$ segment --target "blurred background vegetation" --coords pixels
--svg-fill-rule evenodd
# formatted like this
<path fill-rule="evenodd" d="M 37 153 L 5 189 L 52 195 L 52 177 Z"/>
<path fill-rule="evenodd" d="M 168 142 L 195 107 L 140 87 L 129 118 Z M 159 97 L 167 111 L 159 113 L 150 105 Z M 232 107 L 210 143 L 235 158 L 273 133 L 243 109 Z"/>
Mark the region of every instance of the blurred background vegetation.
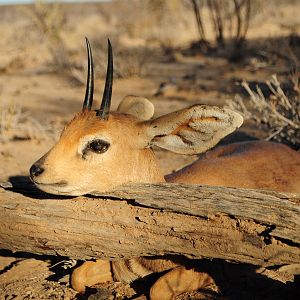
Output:
<path fill-rule="evenodd" d="M 250 120 L 249 131 L 254 136 L 287 143 L 296 149 L 300 148 L 299 133 L 299 91 L 300 23 L 299 19 L 300 5 L 299 1 L 227 0 L 174 0 L 170 1 L 158 0 L 118 0 L 101 3 L 72 3 L 36 1 L 29 5 L 2 5 L 0 12 L 0 31 L 2 38 L 0 42 L 0 75 L 4 79 L 0 85 L 0 103 L 3 107 L 2 112 L 18 112 L 18 122 L 26 122 L 19 110 L 6 108 L 12 103 L 19 102 L 25 89 L 18 87 L 18 80 L 14 81 L 16 91 L 4 91 L 5 78 L 27 74 L 31 78 L 39 76 L 37 82 L 44 80 L 49 76 L 58 75 L 60 79 L 69 81 L 70 87 L 80 90 L 84 90 L 86 63 L 84 36 L 88 36 L 94 49 L 97 81 L 104 77 L 106 68 L 106 38 L 110 38 L 114 47 L 115 65 L 115 77 L 121 81 L 127 79 L 136 82 L 138 77 L 151 80 L 151 90 L 143 94 L 155 101 L 160 99 L 158 110 L 164 111 L 163 101 L 175 108 L 195 102 L 228 105 L 240 111 Z M 2 136 L 9 125 L 11 118 L 1 116 L 0 132 Z M 133 86 L 131 93 L 136 93 Z M 165 110 L 170 110 L 166 103 Z M 33 97 L 31 101 L 39 101 Z M 44 87 L 44 94 L 48 94 Z"/>

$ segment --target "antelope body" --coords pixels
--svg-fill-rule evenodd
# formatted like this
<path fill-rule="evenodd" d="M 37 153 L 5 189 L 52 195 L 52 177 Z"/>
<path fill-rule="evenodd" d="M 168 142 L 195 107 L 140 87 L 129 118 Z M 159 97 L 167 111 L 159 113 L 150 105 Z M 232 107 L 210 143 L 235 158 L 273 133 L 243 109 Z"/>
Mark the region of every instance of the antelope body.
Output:
<path fill-rule="evenodd" d="M 219 147 L 203 155 L 199 160 L 177 172 L 164 177 L 152 150 L 153 145 L 175 152 L 185 154 L 203 153 L 217 144 L 221 139 L 242 125 L 243 119 L 239 114 L 231 110 L 212 106 L 197 105 L 151 120 L 154 112 L 154 106 L 145 98 L 130 96 L 124 98 L 116 112 L 109 112 L 112 90 L 112 51 L 109 43 L 109 62 L 105 88 L 100 110 L 96 111 L 91 110 L 93 98 L 93 69 L 91 49 L 87 40 L 89 64 L 86 95 L 82 112 L 78 113 L 63 131 L 57 144 L 32 166 L 30 170 L 31 179 L 41 189 L 49 193 L 75 196 L 90 193 L 107 191 L 125 183 L 134 182 L 155 183 L 167 181 L 172 182 L 237 187 L 295 192 L 300 192 L 300 154 L 283 145 L 261 141 L 240 143 Z M 170 299 L 180 293 L 204 287 L 214 280 L 207 274 L 184 268 L 180 263 L 164 259 L 137 258 L 110 263 L 106 261 L 86 262 L 73 272 L 71 283 L 76 290 L 83 291 L 86 286 L 114 279 L 129 282 L 154 272 L 170 270 L 153 285 L 150 292 L 150 299 Z"/>

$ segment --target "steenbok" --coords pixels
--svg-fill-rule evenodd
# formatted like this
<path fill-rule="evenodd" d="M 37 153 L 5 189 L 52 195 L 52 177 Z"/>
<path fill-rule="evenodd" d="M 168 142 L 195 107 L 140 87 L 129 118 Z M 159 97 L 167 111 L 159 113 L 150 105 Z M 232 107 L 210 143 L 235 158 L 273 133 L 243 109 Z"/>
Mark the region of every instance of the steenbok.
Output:
<path fill-rule="evenodd" d="M 88 73 L 86 93 L 82 109 L 64 129 L 58 142 L 30 168 L 30 178 L 42 191 L 62 195 L 83 195 L 88 193 L 108 191 L 125 183 L 134 182 L 150 183 L 169 182 L 275 190 L 279 191 L 300 192 L 300 154 L 284 145 L 261 141 L 237 143 L 220 147 L 208 152 L 192 164 L 172 174 L 164 176 L 161 171 L 152 149 L 154 145 L 180 154 L 196 154 L 205 152 L 217 144 L 222 138 L 236 130 L 243 122 L 242 115 L 228 109 L 204 105 L 196 105 L 153 119 L 154 108 L 151 102 L 145 98 L 130 96 L 124 98 L 116 112 L 110 112 L 113 77 L 113 64 L 112 49 L 109 42 L 107 76 L 100 110 L 92 110 L 94 83 L 92 52 L 87 39 L 88 63 Z M 170 260 L 143 258 L 111 262 L 101 260 L 86 262 L 73 272 L 71 282 L 74 289 L 82 291 L 88 286 L 114 279 L 129 282 L 154 272 L 170 270 L 156 281 L 150 291 L 150 299 L 171 299 L 178 294 L 203 287 L 213 282 L 210 276 L 185 267 Z"/>

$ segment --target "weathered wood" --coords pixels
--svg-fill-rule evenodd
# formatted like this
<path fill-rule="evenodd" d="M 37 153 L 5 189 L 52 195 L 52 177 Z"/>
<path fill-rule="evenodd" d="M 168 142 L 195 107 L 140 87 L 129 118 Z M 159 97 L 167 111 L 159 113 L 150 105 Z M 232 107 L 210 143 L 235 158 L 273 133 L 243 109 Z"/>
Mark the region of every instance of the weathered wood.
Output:
<path fill-rule="evenodd" d="M 9 185 L 0 190 L 0 248 L 44 254 L 69 256 L 75 258 L 127 258 L 137 256 L 172 254 L 180 254 L 193 258 L 216 258 L 267 266 L 300 263 L 300 195 L 262 191 L 216 187 L 168 184 L 126 186 L 104 195 L 107 199 L 96 197 L 59 198 L 41 193 L 28 184 L 20 182 L 9 191 Z"/>

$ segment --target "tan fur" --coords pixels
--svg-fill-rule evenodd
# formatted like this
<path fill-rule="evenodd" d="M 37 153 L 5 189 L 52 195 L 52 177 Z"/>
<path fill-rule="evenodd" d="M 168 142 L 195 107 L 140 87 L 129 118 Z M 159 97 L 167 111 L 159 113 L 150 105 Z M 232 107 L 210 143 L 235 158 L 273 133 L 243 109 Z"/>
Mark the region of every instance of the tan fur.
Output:
<path fill-rule="evenodd" d="M 151 149 L 144 149 L 144 140 L 139 141 L 138 137 L 140 136 L 143 126 L 139 120 L 133 116 L 116 113 L 111 113 L 109 120 L 105 122 L 96 117 L 96 113 L 87 111 L 77 115 L 65 128 L 57 144 L 41 159 L 45 170 L 34 182 L 38 187 L 47 192 L 56 194 L 79 195 L 90 193 L 94 191 L 104 191 L 127 182 L 163 182 L 164 179 L 157 162 Z M 100 137 L 110 142 L 111 146 L 107 153 L 100 155 L 90 155 L 83 161 L 79 150 L 82 140 L 94 137 L 95 136 Z M 63 181 L 67 183 L 67 187 L 52 185 Z"/>
<path fill-rule="evenodd" d="M 199 160 L 175 173 L 168 175 L 164 178 L 150 146 L 154 145 L 180 153 L 192 154 L 203 152 L 214 146 L 220 139 L 233 131 L 242 124 L 242 117 L 233 111 L 222 108 L 198 105 L 151 120 L 141 120 L 137 116 L 152 116 L 153 112 L 144 111 L 152 107 L 146 100 L 137 99 L 136 106 L 134 100 L 127 98 L 124 105 L 120 105 L 121 112 L 110 113 L 108 121 L 100 120 L 92 110 L 77 114 L 64 130 L 57 144 L 36 163 L 45 171 L 33 179 L 36 185 L 44 191 L 56 194 L 79 195 L 88 193 L 106 191 L 124 183 L 133 182 L 157 183 L 166 181 L 180 183 L 200 184 L 296 192 L 300 192 L 300 154 L 283 145 L 261 141 L 240 143 L 219 147 L 202 155 Z M 158 280 L 151 289 L 150 295 L 152 300 L 159 299 L 171 299 L 178 294 L 203 287 L 213 282 L 209 275 L 186 269 L 171 260 L 163 259 L 136 258 L 134 259 L 112 262 L 112 269 L 115 279 L 128 282 L 155 272 L 171 270 Z M 71 283 L 76 290 L 83 291 L 86 286 L 113 279 L 109 262 L 86 262 L 73 272 Z M 102 154 L 90 153 L 84 156 L 82 152 L 84 145 L 96 138 L 100 138 L 110 143 L 108 151 Z"/>
<path fill-rule="evenodd" d="M 71 284 L 74 289 L 78 291 L 84 291 L 87 286 L 92 286 L 100 282 L 105 282 L 113 280 L 111 270 L 111 266 L 109 261 L 97 260 L 96 262 L 90 261 L 85 262 L 81 267 L 75 269 L 72 274 L 71 279 Z M 101 272 L 98 271 L 101 270 Z"/>
<path fill-rule="evenodd" d="M 126 260 L 116 261 L 112 262 L 114 277 L 116 280 L 129 283 L 135 280 L 146 276 L 152 273 L 161 272 L 172 269 L 180 264 L 180 260 L 177 260 L 177 262 L 167 259 L 150 258 L 142 257 Z"/>
<path fill-rule="evenodd" d="M 150 290 L 150 296 L 151 300 L 168 300 L 172 299 L 176 296 L 184 292 L 188 292 L 207 287 L 209 285 L 214 283 L 213 279 L 206 273 L 198 272 L 192 269 L 188 270 L 183 267 L 177 267 L 172 270 L 157 280 Z"/>
<path fill-rule="evenodd" d="M 154 107 L 152 103 L 145 98 L 143 97 L 132 96 L 130 95 L 131 96 L 126 96 L 120 103 L 117 110 L 118 112 L 132 115 L 142 120 L 148 120 L 153 116 L 154 112 Z"/>
<path fill-rule="evenodd" d="M 236 187 L 256 189 L 266 189 L 289 192 L 300 192 L 300 154 L 285 145 L 262 141 L 237 143 L 220 147 L 203 154 L 201 158 L 190 165 L 172 174 L 166 176 L 166 181 L 170 182 L 179 183 L 201 184 L 206 185 Z"/>

